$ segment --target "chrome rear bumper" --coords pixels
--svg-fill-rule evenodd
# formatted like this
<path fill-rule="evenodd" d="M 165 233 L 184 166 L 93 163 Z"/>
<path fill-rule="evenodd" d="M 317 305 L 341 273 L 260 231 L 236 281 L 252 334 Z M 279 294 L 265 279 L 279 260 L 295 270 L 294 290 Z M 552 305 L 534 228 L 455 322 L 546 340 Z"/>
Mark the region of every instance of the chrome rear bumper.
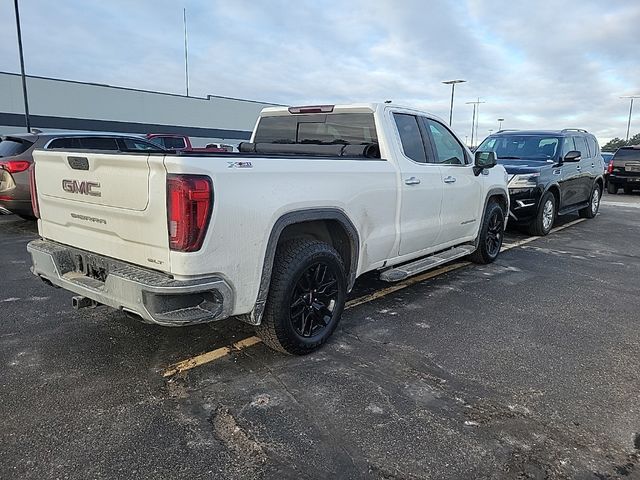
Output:
<path fill-rule="evenodd" d="M 219 277 L 202 278 L 186 281 L 175 280 L 166 274 L 137 266 L 47 240 L 40 239 L 30 242 L 27 247 L 33 261 L 32 272 L 47 282 L 93 300 L 98 303 L 139 315 L 145 322 L 168 326 L 181 326 L 212 321 L 227 318 L 233 310 L 233 291 L 227 282 Z"/>

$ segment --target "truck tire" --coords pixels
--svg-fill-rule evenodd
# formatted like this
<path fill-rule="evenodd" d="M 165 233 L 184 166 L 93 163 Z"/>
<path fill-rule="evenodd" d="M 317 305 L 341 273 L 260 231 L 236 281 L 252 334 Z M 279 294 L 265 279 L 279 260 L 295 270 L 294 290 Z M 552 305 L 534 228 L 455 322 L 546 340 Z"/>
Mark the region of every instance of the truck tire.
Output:
<path fill-rule="evenodd" d="M 588 206 L 578 211 L 580 217 L 589 219 L 594 218 L 597 214 L 599 209 L 601 198 L 601 193 L 600 186 L 596 183 L 593 187 L 591 195 L 589 201 L 589 206 Z"/>
<path fill-rule="evenodd" d="M 633 193 L 633 188 L 630 186 L 624 186 L 623 189 L 625 194 L 629 195 Z"/>
<path fill-rule="evenodd" d="M 610 194 L 614 194 L 614 195 L 618 193 L 618 185 L 615 184 L 609 181 L 607 183 L 607 192 Z"/>
<path fill-rule="evenodd" d="M 468 257 L 472 262 L 482 264 L 492 263 L 497 257 L 501 248 L 504 236 L 504 229 L 505 225 L 504 216 L 505 214 L 500 204 L 494 200 L 490 200 L 487 206 L 479 233 L 478 246 L 476 250 Z"/>
<path fill-rule="evenodd" d="M 547 192 L 542 197 L 538 211 L 534 220 L 529 225 L 528 230 L 531 235 L 538 236 L 546 236 L 551 230 L 555 222 L 557 209 L 556 208 L 556 201 L 554 196 L 551 192 Z"/>
<path fill-rule="evenodd" d="M 261 324 L 256 327 L 257 334 L 265 344 L 275 350 L 288 354 L 301 355 L 311 353 L 327 341 L 337 326 L 343 311 L 347 294 L 347 281 L 343 260 L 334 248 L 323 242 L 310 239 L 297 239 L 288 242 L 278 248 L 275 258 L 269 292 Z"/>

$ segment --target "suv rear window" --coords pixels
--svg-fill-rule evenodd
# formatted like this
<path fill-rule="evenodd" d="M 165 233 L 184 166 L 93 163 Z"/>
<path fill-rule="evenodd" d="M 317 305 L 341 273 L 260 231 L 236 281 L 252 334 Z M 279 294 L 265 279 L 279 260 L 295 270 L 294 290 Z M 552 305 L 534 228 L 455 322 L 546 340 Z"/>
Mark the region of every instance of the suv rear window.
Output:
<path fill-rule="evenodd" d="M 377 143 L 377 136 L 373 113 L 337 113 L 335 114 L 317 114 L 262 117 L 258 125 L 254 139 L 254 143 L 312 144 L 325 145 L 335 144 L 357 145 Z"/>
<path fill-rule="evenodd" d="M 19 139 L 15 138 L 7 138 L 0 141 L 0 157 L 8 157 L 18 155 L 25 152 L 27 150 L 34 144 L 26 140 Z"/>
<path fill-rule="evenodd" d="M 615 154 L 613 158 L 615 160 L 629 160 L 640 161 L 640 148 L 620 148 Z"/>

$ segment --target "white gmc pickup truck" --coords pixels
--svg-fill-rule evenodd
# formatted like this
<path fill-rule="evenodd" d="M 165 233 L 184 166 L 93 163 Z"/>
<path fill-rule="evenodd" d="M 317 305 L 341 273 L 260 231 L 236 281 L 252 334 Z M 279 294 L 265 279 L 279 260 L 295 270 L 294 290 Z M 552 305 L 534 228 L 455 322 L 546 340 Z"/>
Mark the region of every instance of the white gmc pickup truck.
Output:
<path fill-rule="evenodd" d="M 234 317 L 254 325 L 267 346 L 287 353 L 305 354 L 321 346 L 337 327 L 348 293 L 359 275 L 377 269 L 384 281 L 397 281 L 465 255 L 480 263 L 492 262 L 500 252 L 509 204 L 506 173 L 491 153 L 472 154 L 442 120 L 427 113 L 388 104 L 356 104 L 264 109 L 249 143 L 241 144 L 239 153 L 210 153 L 124 152 L 37 150 L 32 177 L 33 200 L 41 238 L 27 245 L 33 261 L 32 272 L 46 282 L 76 292 L 75 307 L 107 305 L 164 326 L 179 326 Z"/>

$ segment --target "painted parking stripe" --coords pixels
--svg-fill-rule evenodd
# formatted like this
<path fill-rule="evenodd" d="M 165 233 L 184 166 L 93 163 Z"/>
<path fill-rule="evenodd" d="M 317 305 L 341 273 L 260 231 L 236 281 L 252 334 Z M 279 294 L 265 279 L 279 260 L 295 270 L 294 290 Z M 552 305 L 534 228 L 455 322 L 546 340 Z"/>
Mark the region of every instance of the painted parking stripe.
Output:
<path fill-rule="evenodd" d="M 227 346 L 210 351 L 173 364 L 166 368 L 162 373 L 162 377 L 170 377 L 174 375 L 214 361 L 262 342 L 259 337 L 251 336 Z M 467 261 L 460 261 L 415 276 L 391 286 L 351 300 L 346 303 L 345 310 L 373 301 L 418 283 L 467 266 L 472 263 Z M 501 251 L 506 251 L 531 242 L 540 238 L 535 236 L 526 238 L 504 245 Z M 582 222 L 586 219 L 581 218 L 552 229 L 551 234 L 560 231 Z"/>
<path fill-rule="evenodd" d="M 612 201 L 604 201 L 600 204 L 608 206 L 613 206 L 627 208 L 640 208 L 640 203 L 628 203 Z"/>
<path fill-rule="evenodd" d="M 181 372 L 186 371 L 199 366 L 224 357 L 235 351 L 239 351 L 243 349 L 254 345 L 261 342 L 260 337 L 252 336 L 239 341 L 229 346 L 222 347 L 190 358 L 171 365 L 162 373 L 163 377 L 169 377 Z"/>

